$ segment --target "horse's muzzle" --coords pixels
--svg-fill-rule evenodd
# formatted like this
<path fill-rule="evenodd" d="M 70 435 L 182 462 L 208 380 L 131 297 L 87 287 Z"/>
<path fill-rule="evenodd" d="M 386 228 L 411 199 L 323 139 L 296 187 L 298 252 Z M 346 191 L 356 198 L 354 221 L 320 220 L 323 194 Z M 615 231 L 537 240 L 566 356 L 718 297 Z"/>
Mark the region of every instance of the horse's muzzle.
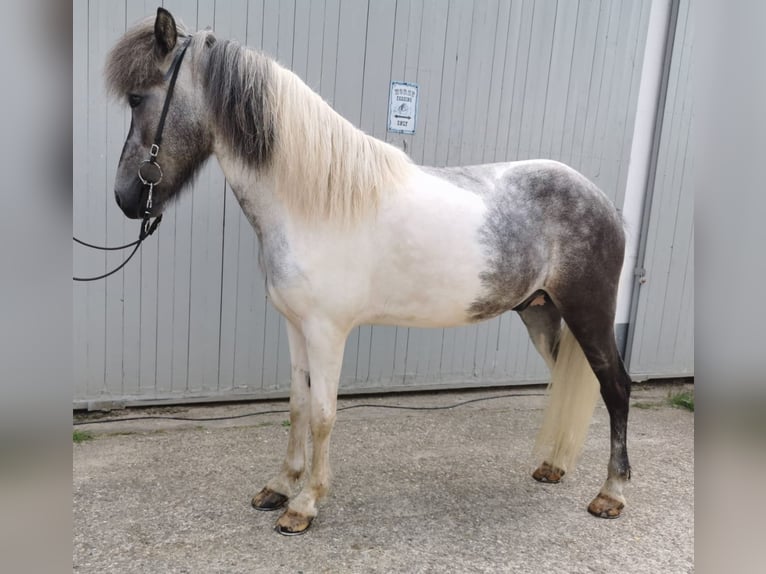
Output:
<path fill-rule="evenodd" d="M 118 206 L 129 219 L 140 219 L 144 217 L 144 208 L 146 201 L 147 192 L 144 185 L 136 178 L 127 188 L 119 189 L 115 188 L 115 200 Z"/>

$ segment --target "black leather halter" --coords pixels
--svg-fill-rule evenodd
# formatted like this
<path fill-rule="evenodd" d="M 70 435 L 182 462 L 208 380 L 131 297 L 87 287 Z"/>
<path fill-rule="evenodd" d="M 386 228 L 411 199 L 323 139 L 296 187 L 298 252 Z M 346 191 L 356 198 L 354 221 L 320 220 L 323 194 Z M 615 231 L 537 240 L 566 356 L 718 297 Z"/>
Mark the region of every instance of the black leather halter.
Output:
<path fill-rule="evenodd" d="M 153 143 L 150 148 L 149 157 L 140 164 L 138 170 L 138 176 L 144 186 L 142 197 L 144 207 L 143 211 L 142 234 L 147 233 L 150 227 L 149 223 L 153 201 L 153 187 L 161 182 L 163 174 L 161 167 L 157 161 L 170 102 L 172 98 L 180 67 L 192 36 L 188 36 L 180 50 L 176 55 L 166 75 L 170 74 L 170 81 L 159 120 Z M 160 214 L 156 220 L 162 219 Z"/>
<path fill-rule="evenodd" d="M 191 40 L 191 34 L 185 40 L 183 45 L 175 57 L 165 77 L 166 79 L 170 74 L 170 80 L 153 143 L 150 149 L 148 159 L 141 162 L 138 168 L 138 176 L 143 185 L 141 200 L 143 207 L 143 217 L 138 240 L 119 247 L 99 247 L 82 241 L 73 236 L 75 242 L 90 248 L 107 251 L 124 249 L 134 247 L 129 256 L 116 268 L 109 272 L 99 276 L 86 278 L 78 277 L 72 277 L 76 281 L 93 281 L 105 278 L 115 273 L 124 267 L 137 251 L 143 241 L 155 231 L 162 219 L 162 214 L 158 215 L 152 222 L 151 213 L 153 202 L 153 187 L 162 181 L 163 172 L 157 160 L 162 140 L 165 123 L 181 64 Z"/>

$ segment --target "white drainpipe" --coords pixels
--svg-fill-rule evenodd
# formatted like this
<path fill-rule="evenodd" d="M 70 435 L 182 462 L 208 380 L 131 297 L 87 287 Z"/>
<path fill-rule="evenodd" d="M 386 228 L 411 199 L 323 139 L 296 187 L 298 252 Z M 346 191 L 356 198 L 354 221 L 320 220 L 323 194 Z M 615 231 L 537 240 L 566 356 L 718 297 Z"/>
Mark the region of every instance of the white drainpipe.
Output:
<path fill-rule="evenodd" d="M 619 347 L 625 345 L 629 323 L 631 319 L 632 300 L 638 293 L 634 288 L 639 265 L 638 260 L 642 226 L 649 182 L 655 133 L 660 102 L 663 98 L 663 78 L 666 62 L 666 50 L 671 50 L 673 46 L 666 46 L 671 18 L 671 7 L 674 0 L 653 0 L 651 7 L 638 95 L 636 115 L 627 175 L 626 188 L 622 210 L 626 231 L 626 241 L 625 261 L 620 278 L 616 317 L 616 329 Z"/>

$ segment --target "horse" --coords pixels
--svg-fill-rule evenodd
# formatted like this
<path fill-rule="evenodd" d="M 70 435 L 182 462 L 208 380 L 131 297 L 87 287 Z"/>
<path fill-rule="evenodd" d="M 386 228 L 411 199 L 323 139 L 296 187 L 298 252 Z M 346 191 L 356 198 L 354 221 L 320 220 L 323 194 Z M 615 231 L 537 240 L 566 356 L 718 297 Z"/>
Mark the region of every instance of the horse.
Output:
<path fill-rule="evenodd" d="M 614 327 L 618 280 L 623 262 L 625 239 L 621 216 L 609 199 L 584 176 L 564 164 L 544 159 L 457 167 L 417 167 L 404 152 L 355 128 L 294 74 L 263 53 L 215 36 L 211 29 L 191 33 L 161 7 L 156 15 L 136 24 L 120 38 L 109 53 L 104 71 L 109 92 L 129 104 L 133 116 L 115 175 L 115 201 L 129 219 L 159 217 L 211 156 L 215 157 L 259 240 L 259 262 L 271 302 L 286 320 L 291 362 L 290 427 L 286 455 L 280 469 L 250 501 L 258 510 L 282 510 L 275 529 L 286 536 L 306 532 L 330 486 L 329 443 L 335 420 L 338 386 L 345 341 L 351 330 L 362 323 L 440 328 L 475 323 L 511 310 L 517 312 L 551 372 L 549 399 L 536 445 L 546 453 L 532 476 L 539 482 L 557 483 L 573 465 L 581 449 L 600 390 L 610 418 L 611 445 L 606 480 L 587 510 L 596 517 L 620 517 L 625 505 L 623 489 L 630 477 L 626 440 L 631 382 L 616 345 Z M 308 434 L 313 445 L 308 469 Z"/>

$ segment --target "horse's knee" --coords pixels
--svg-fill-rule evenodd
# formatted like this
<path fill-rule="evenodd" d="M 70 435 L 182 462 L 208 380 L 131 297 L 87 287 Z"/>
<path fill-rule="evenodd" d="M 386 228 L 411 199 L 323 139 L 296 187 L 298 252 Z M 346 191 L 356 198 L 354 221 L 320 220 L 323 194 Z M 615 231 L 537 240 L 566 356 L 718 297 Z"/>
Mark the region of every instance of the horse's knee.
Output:
<path fill-rule="evenodd" d="M 312 414 L 311 421 L 311 430 L 314 441 L 324 439 L 328 437 L 332 430 L 336 419 L 335 413 L 324 412 L 317 414 Z"/>
<path fill-rule="evenodd" d="M 332 428 L 336 419 L 336 408 L 334 404 L 326 404 L 323 402 L 316 402 L 312 405 L 311 416 L 311 429 L 313 435 L 322 435 L 329 432 Z"/>

